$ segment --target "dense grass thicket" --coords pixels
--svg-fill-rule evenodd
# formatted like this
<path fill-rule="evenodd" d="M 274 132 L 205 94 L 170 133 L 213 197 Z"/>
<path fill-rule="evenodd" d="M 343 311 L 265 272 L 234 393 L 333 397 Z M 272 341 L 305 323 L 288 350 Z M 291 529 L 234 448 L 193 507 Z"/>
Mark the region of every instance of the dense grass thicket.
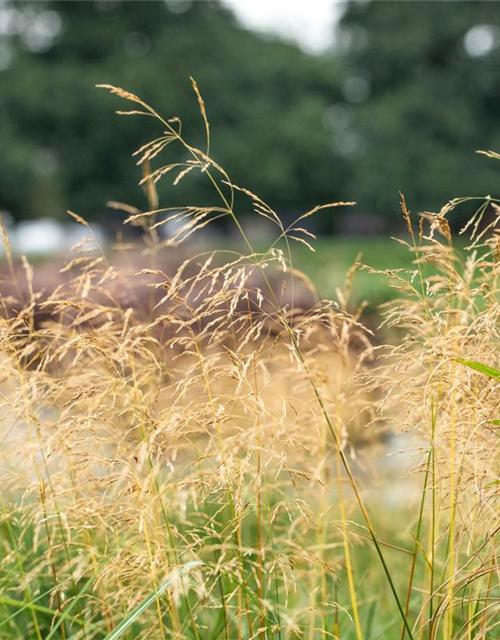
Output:
<path fill-rule="evenodd" d="M 498 365 L 499 274 L 498 202 L 489 196 L 451 201 L 438 212 L 412 216 L 402 198 L 402 214 L 409 230 L 401 245 L 410 266 L 396 269 L 387 257 L 386 270 L 363 269 L 364 277 L 382 278 L 393 291 L 382 311 L 382 335 L 392 337 L 388 345 L 363 324 L 363 310 L 351 295 L 359 263 L 351 269 L 335 300 L 321 300 L 310 278 L 295 267 L 293 246 L 302 251 L 314 242 L 306 218 L 349 203 L 320 205 L 285 229 L 274 209 L 239 185 L 210 157 L 210 129 L 202 99 L 193 81 L 207 140 L 203 151 L 188 144 L 178 118 L 165 119 L 136 96 L 111 86 L 109 90 L 132 105 L 131 113 L 153 118 L 159 135 L 137 152 L 150 210 L 129 209 L 128 223 L 144 227 L 143 247 L 119 244 L 113 252 L 104 251 L 89 234 L 64 270 L 69 277 L 48 296 L 32 287 L 33 270 L 26 260 L 20 277 L 3 233 L 10 282 L 2 285 L 0 331 L 1 492 L 0 541 L 0 637 L 5 640 L 94 639 L 280 639 L 487 639 L 500 638 L 498 536 L 499 524 L 498 371 L 477 364 Z M 165 254 L 222 217 L 236 228 L 247 250 L 210 251 L 188 258 L 172 277 L 161 269 Z M 159 178 L 208 180 L 219 200 L 216 205 L 160 208 L 155 187 Z M 242 200 L 276 229 L 275 240 L 266 250 L 254 249 L 237 209 Z M 478 210 L 462 234 L 470 239 L 465 250 L 456 251 L 448 220 L 456 207 L 476 200 Z M 138 274 L 125 266 L 135 250 L 150 264 Z M 177 226 L 174 238 L 162 241 L 157 228 L 169 221 Z"/>

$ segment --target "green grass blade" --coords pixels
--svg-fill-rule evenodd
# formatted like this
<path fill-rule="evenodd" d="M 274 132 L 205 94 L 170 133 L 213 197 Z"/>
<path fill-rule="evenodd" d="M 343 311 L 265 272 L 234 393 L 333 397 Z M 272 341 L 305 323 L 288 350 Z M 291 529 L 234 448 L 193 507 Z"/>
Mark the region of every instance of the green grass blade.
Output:
<path fill-rule="evenodd" d="M 88 590 L 94 582 L 94 578 L 90 578 L 85 585 L 69 605 L 65 608 L 64 612 L 69 615 L 70 613 L 76 605 L 78 601 Z M 57 631 L 64 621 L 61 617 L 58 622 L 54 625 L 50 633 L 46 636 L 45 640 L 49 640 L 54 637 Z"/>
<path fill-rule="evenodd" d="M 32 610 L 49 615 L 53 617 L 58 617 L 69 622 L 83 626 L 82 621 L 64 612 L 62 612 L 40 605 L 35 604 L 36 600 L 29 602 L 23 601 L 5 596 L 0 596 L 0 604 L 4 604 L 9 606 L 16 607 L 22 610 Z"/>
<path fill-rule="evenodd" d="M 23 605 L 21 601 L 11 600 L 10 605 L 14 602 L 19 602 L 17 611 L 16 611 L 6 618 L 0 621 L 0 627 L 2 627 L 18 616 L 22 613 L 27 610 L 33 610 L 33 605 L 42 600 L 51 594 L 53 588 L 51 588 L 46 591 L 38 595 L 37 597 L 30 601 L 26 601 Z"/>
<path fill-rule="evenodd" d="M 483 374 L 493 379 L 500 380 L 500 371 L 498 370 L 483 364 L 468 360 L 459 358 L 457 361 L 462 364 Z"/>
<path fill-rule="evenodd" d="M 164 581 L 157 590 L 152 593 L 127 615 L 127 616 L 111 633 L 106 636 L 104 640 L 115 640 L 121 637 L 125 632 L 146 609 L 160 596 L 169 588 L 175 580 L 195 567 L 202 565 L 203 563 L 199 561 L 191 561 L 180 568 L 172 572 Z"/>
<path fill-rule="evenodd" d="M 216 623 L 214 624 L 214 628 L 209 637 L 209 640 L 217 640 L 225 629 L 227 625 L 227 623 L 222 609 L 219 613 Z"/>
<path fill-rule="evenodd" d="M 373 600 L 369 607 L 366 621 L 365 632 L 365 640 L 371 640 L 373 628 L 375 620 L 375 613 L 377 605 L 379 601 L 377 600 Z"/>

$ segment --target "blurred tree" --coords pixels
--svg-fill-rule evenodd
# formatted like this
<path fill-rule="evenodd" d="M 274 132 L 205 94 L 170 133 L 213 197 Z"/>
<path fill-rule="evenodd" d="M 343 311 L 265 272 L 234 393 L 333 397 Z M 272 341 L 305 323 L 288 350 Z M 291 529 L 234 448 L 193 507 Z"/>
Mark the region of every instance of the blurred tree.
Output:
<path fill-rule="evenodd" d="M 476 149 L 500 148 L 500 129 L 498 119 L 500 92 L 500 3 L 470 1 L 454 2 L 365 2 L 350 0 L 340 23 L 338 45 L 346 63 L 343 85 L 344 103 L 340 112 L 352 137 L 349 157 L 356 183 L 355 195 L 361 207 L 385 215 L 398 214 L 398 190 L 403 191 L 414 209 L 437 209 L 448 199 L 460 195 L 484 195 L 493 190 L 500 167 L 493 161 L 475 154 Z"/>
<path fill-rule="evenodd" d="M 144 199 L 136 184 L 142 175 L 129 154 L 159 131 L 148 119 L 115 117 L 112 109 L 126 106 L 93 86 L 97 83 L 115 84 L 138 94 L 167 116 L 181 116 L 188 139 L 202 144 L 203 126 L 188 76 L 196 77 L 206 102 L 213 133 L 213 156 L 227 167 L 234 181 L 247 186 L 278 206 L 295 209 L 343 196 L 346 179 L 341 166 L 336 168 L 330 135 L 325 132 L 324 117 L 330 104 L 340 101 L 339 68 L 326 58 L 308 56 L 295 46 L 262 38 L 238 27 L 231 13 L 216 2 L 191 2 L 184 0 L 121 2 L 117 0 L 16 2 L 5 0 L 0 5 L 0 123 L 3 152 L 0 156 L 0 207 L 8 209 L 17 219 L 40 214 L 62 216 L 67 206 L 88 216 L 102 214 L 106 200 L 115 199 L 144 206 Z M 162 204 L 197 203 L 211 197 L 204 176 L 191 177 L 176 187 L 163 183 Z"/>

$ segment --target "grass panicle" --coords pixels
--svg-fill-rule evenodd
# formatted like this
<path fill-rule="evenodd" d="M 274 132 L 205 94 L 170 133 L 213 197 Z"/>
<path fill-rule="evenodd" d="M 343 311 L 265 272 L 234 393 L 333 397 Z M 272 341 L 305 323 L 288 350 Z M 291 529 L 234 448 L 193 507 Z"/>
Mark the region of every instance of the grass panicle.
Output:
<path fill-rule="evenodd" d="M 401 206 L 410 241 L 399 241 L 409 257 L 405 268 L 372 269 L 356 260 L 335 300 L 321 298 L 310 277 L 297 268 L 293 252 L 315 247 L 308 219 L 354 203 L 342 202 L 316 206 L 285 226 L 277 212 L 251 191 L 237 184 L 213 158 L 208 111 L 197 83 L 191 80 L 205 142 L 202 150 L 191 144 L 178 117 L 164 117 L 142 99 L 120 88 L 102 85 L 119 98 L 135 104 L 125 115 L 147 115 L 158 124 L 157 136 L 136 151 L 147 210 L 111 201 L 142 234 L 140 244 L 118 240 L 114 246 L 101 246 L 83 215 L 69 213 L 90 235 L 76 247 L 54 287 L 38 287 L 33 266 L 13 255 L 5 229 L 0 225 L 7 261 L 0 285 L 0 472 L 2 487 L 0 526 L 0 637 L 11 640 L 144 638 L 182 640 L 416 639 L 491 640 L 498 637 L 500 592 L 498 554 L 499 508 L 497 395 L 500 300 L 498 231 L 499 201 L 491 197 L 458 198 L 415 219 L 401 194 Z M 381 327 L 363 325 L 363 305 L 352 303 L 359 269 L 382 276 L 395 293 L 380 311 Z M 205 180 L 218 200 L 207 205 L 162 206 L 157 182 L 170 181 L 171 188 L 190 179 Z M 216 250 L 205 234 L 211 225 L 230 225 L 241 239 L 229 249 Z M 276 232 L 267 246 L 253 246 L 251 226 L 256 217 Z M 455 239 L 454 209 L 474 204 L 477 211 Z"/>

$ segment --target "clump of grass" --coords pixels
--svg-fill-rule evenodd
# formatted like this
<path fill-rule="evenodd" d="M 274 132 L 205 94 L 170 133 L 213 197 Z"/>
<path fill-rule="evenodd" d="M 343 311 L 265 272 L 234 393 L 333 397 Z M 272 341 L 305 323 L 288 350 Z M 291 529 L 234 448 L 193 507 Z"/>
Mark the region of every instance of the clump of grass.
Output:
<path fill-rule="evenodd" d="M 460 364 L 464 358 L 498 361 L 498 219 L 500 210 L 497 201 L 488 196 L 484 198 L 462 198 L 451 201 L 436 214 L 423 213 L 417 233 L 404 200 L 402 204 L 411 241 L 407 247 L 415 254 L 415 269 L 410 279 L 405 273 L 387 272 L 388 276 L 402 294 L 398 301 L 387 305 L 384 323 L 396 331 L 398 342 L 392 347 L 381 349 L 391 365 L 380 365 L 385 378 L 389 383 L 379 404 L 381 412 L 393 411 L 395 428 L 411 434 L 415 442 L 416 466 L 422 478 L 414 551 L 408 588 L 407 609 L 414 610 L 415 630 L 421 637 L 466 638 L 496 637 L 498 622 L 497 536 L 498 528 L 498 432 L 490 426 L 497 402 L 495 386 L 485 383 Z M 460 234 L 470 233 L 470 242 L 464 253 L 455 249 L 449 219 L 456 207 L 475 200 L 479 202 L 476 213 Z M 413 577 L 419 555 L 423 564 L 421 584 L 418 588 Z"/>
<path fill-rule="evenodd" d="M 448 216 L 461 201 L 453 201 L 437 214 L 425 213 L 417 231 L 403 200 L 415 269 L 385 272 L 401 296 L 386 307 L 384 321 L 398 341 L 393 345 L 373 346 L 371 332 L 362 325 L 362 311 L 349 304 L 354 267 L 336 301 L 319 300 L 312 282 L 294 267 L 292 243 L 310 247 L 314 238 L 307 228 L 307 218 L 348 202 L 317 206 L 285 229 L 278 214 L 257 196 L 234 182 L 210 155 L 210 128 L 203 99 L 193 80 L 207 143 L 202 151 L 188 143 L 178 117 L 165 119 L 139 97 L 116 87 L 106 87 L 134 108 L 121 114 L 153 117 L 161 132 L 136 153 L 148 202 L 147 212 L 114 203 L 130 213 L 127 223 L 143 227 L 142 260 L 149 264 L 136 275 L 123 268 L 124 245 L 105 251 L 92 237 L 91 228 L 79 214 L 70 214 L 90 231 L 64 270 L 68 279 L 46 297 L 34 289 L 32 269 L 26 261 L 20 277 L 3 232 L 13 289 L 1 298 L 2 490 L 0 529 L 0 634 L 1 638 L 263 638 L 495 638 L 498 595 L 496 537 L 498 526 L 497 432 L 489 423 L 496 407 L 496 388 L 456 360 L 485 360 L 495 367 L 498 263 L 495 225 L 481 229 L 481 218 L 497 201 L 485 199 L 472 222 L 472 246 L 464 264 L 454 250 Z M 415 471 L 404 505 L 390 506 L 387 486 L 369 493 L 367 485 L 378 481 L 369 471 L 373 449 L 391 434 L 409 433 Z M 223 218 L 237 229 L 247 250 L 209 251 L 189 257 L 171 274 L 165 255 Z M 217 204 L 161 208 L 155 184 L 173 175 L 173 184 L 192 178 L 208 180 L 218 199 Z M 255 251 L 238 211 L 243 200 L 276 229 L 276 239 L 266 251 Z M 166 241 L 158 231 L 167 223 L 177 229 Z"/>

